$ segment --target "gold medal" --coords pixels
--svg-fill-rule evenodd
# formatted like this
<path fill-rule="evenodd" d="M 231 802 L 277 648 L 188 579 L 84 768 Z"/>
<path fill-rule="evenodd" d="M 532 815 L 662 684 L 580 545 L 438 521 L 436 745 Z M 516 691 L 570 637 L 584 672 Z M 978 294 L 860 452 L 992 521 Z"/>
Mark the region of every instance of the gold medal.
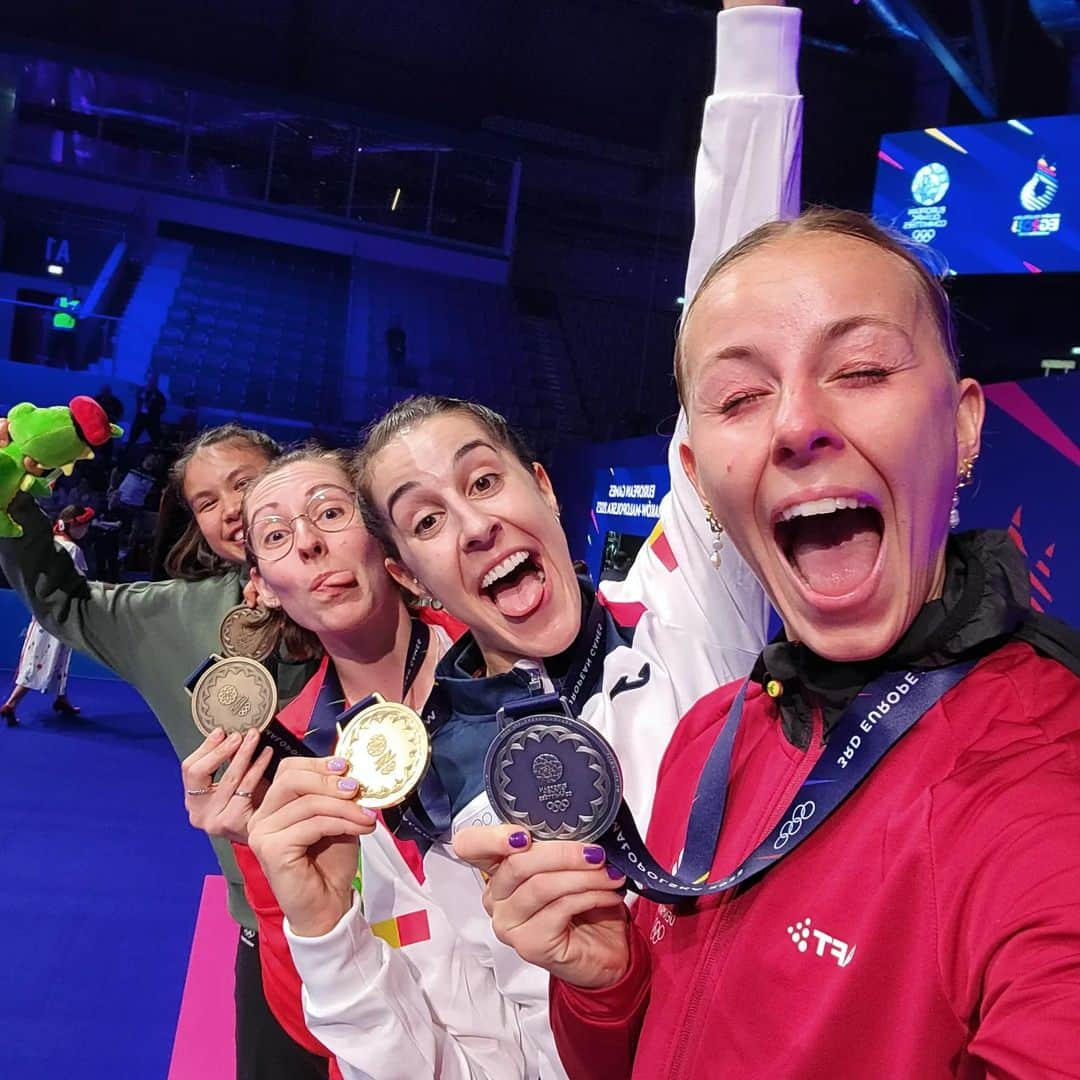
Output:
<path fill-rule="evenodd" d="M 275 682 L 266 668 L 256 661 L 246 657 L 231 657 L 214 662 L 199 678 L 192 692 L 192 716 L 199 729 L 207 735 L 220 726 L 226 733 L 243 732 L 251 728 L 263 729 L 277 712 L 278 699 Z"/>
<path fill-rule="evenodd" d="M 219 634 L 223 652 L 226 657 L 246 657 L 259 661 L 267 659 L 276 648 L 278 637 L 277 629 L 266 621 L 266 612 L 240 604 L 230 609 L 222 619 Z"/>
<path fill-rule="evenodd" d="M 397 805 L 405 800 L 422 779 L 430 759 L 430 742 L 422 719 L 416 712 L 404 705 L 384 700 L 375 694 L 377 702 L 355 715 L 340 733 L 335 755 L 349 761 L 348 774 L 360 782 L 360 793 L 356 800 L 359 805 L 372 809 L 380 809 Z"/>

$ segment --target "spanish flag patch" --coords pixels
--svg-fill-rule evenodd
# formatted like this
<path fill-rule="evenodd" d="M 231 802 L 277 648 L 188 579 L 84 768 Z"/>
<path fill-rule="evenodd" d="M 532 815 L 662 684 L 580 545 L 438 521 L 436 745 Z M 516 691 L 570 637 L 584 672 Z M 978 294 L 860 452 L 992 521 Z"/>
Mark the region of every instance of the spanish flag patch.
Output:
<path fill-rule="evenodd" d="M 423 909 L 371 924 L 372 933 L 386 942 L 393 948 L 399 948 L 429 940 L 430 932 L 427 911 Z"/>

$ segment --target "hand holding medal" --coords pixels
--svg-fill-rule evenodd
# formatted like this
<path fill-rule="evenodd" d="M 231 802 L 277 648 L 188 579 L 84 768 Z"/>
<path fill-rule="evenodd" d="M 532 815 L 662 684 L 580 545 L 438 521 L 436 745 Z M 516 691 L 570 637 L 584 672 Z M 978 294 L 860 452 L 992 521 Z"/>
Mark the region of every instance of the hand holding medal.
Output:
<path fill-rule="evenodd" d="M 212 732 L 202 744 L 181 763 L 181 773 L 190 824 L 210 835 L 223 837 L 233 842 L 247 843 L 250 818 L 265 789 L 265 773 L 271 759 L 271 750 L 267 746 L 261 749 L 257 729 L 251 728 L 245 735 L 238 732 L 230 734 L 219 728 Z M 217 781 L 213 780 L 223 766 L 227 766 Z"/>
<path fill-rule="evenodd" d="M 348 775 L 359 783 L 358 805 L 381 810 L 404 802 L 420 782 L 429 764 L 431 752 L 429 739 L 423 721 L 415 711 L 405 705 L 384 700 L 380 695 L 375 694 L 346 712 L 338 721 L 339 734 L 336 756 L 348 762 Z"/>
<path fill-rule="evenodd" d="M 333 928 L 353 903 L 353 883 L 357 870 L 357 839 L 374 831 L 377 820 L 376 810 L 401 803 L 421 780 L 430 758 L 430 747 L 422 719 L 409 708 L 373 695 L 340 716 L 337 754 L 330 759 L 286 758 L 250 825 L 249 843 L 258 858 L 293 932 L 301 936 L 320 936 Z"/>

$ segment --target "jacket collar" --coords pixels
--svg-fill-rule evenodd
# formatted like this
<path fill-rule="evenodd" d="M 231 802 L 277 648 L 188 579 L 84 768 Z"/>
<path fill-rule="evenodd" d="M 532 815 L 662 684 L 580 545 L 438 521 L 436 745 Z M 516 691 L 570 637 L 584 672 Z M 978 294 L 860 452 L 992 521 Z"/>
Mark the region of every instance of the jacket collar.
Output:
<path fill-rule="evenodd" d="M 993 651 L 1018 632 L 1032 616 L 1026 565 L 1015 545 L 1003 531 L 985 530 L 950 536 L 946 550 L 946 576 L 942 598 L 926 603 L 900 640 L 889 652 L 873 660 L 848 663 L 829 662 L 801 644 L 789 642 L 783 633 L 763 650 L 750 677 L 763 685 L 771 679 L 779 682 L 784 690 L 778 701 L 785 735 L 794 745 L 804 748 L 809 744 L 813 708 L 822 707 L 826 734 L 861 688 L 883 672 L 900 669 L 931 670 L 961 660 L 976 659 Z"/>
<path fill-rule="evenodd" d="M 482 718 L 491 717 L 508 701 L 544 691 L 537 684 L 534 665 L 539 665 L 560 693 L 566 676 L 577 667 L 591 643 L 590 624 L 595 628 L 598 617 L 603 619 L 603 648 L 593 675 L 598 677 L 602 669 L 602 656 L 625 640 L 610 614 L 597 608 L 602 601 L 587 579 L 578 578 L 581 591 L 581 618 L 577 635 L 567 650 L 555 657 L 542 658 L 518 665 L 507 672 L 492 676 L 484 675 L 484 661 L 471 631 L 462 636 L 443 657 L 436 670 L 435 703 L 435 722 L 440 722 L 450 715 Z"/>

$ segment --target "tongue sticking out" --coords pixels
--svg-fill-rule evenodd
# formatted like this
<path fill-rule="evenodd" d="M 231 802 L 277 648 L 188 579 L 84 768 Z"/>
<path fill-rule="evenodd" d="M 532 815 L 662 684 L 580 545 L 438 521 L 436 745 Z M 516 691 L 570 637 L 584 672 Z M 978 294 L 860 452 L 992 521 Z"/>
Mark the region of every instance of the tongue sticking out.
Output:
<path fill-rule="evenodd" d="M 845 595 L 857 589 L 871 574 L 880 549 L 882 524 L 880 515 L 871 508 L 855 510 L 842 510 L 827 514 L 796 518 L 785 524 L 788 540 L 786 551 L 791 562 L 812 590 L 826 596 L 836 597 Z"/>
<path fill-rule="evenodd" d="M 521 568 L 514 571 L 494 584 L 486 591 L 500 612 L 506 617 L 519 618 L 531 614 L 540 604 L 543 597 L 544 575 L 533 565 L 526 563 Z"/>

